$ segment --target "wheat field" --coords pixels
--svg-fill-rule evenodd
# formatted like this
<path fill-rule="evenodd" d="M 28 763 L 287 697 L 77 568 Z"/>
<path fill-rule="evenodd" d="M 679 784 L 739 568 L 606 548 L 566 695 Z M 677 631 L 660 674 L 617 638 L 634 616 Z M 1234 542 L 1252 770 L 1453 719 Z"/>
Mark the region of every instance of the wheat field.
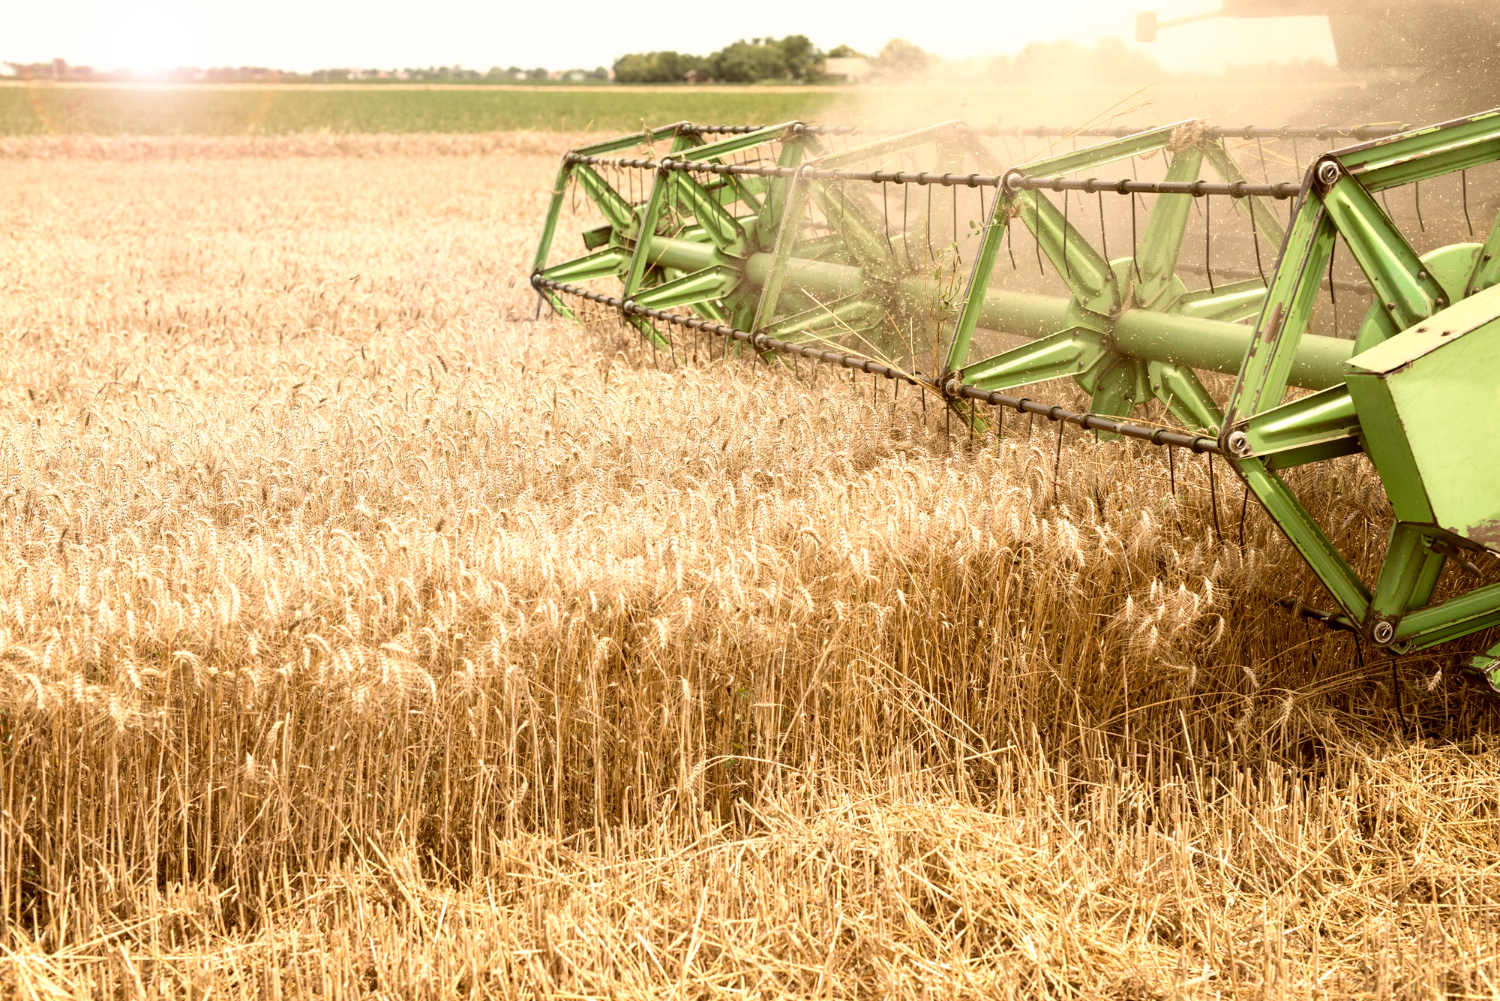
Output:
<path fill-rule="evenodd" d="M 0 141 L 0 335 L 0 976 L 6 995 L 27 998 L 663 997 L 1452 998 L 1500 994 L 1500 787 L 1494 709 L 1453 675 L 1454 654 L 1379 661 L 1277 609 L 1280 596 L 1322 603 L 1307 571 L 1221 467 L 1212 481 L 1205 458 L 1110 442 L 1012 419 L 1004 439 L 968 440 L 930 399 L 830 372 L 787 371 L 688 342 L 675 366 L 605 322 L 581 327 L 537 311 L 525 271 L 565 135 L 502 134 L 460 137 L 225 139 L 15 139 Z M 1373 559 L 1389 515 L 1373 473 L 1349 459 L 1308 490 L 1340 516 L 1338 542 Z"/>

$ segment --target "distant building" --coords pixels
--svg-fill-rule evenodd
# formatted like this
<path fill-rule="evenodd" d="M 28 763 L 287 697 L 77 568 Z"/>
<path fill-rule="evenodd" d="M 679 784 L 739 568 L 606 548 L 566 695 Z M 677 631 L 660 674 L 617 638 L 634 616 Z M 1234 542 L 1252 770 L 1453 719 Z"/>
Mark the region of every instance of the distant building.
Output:
<path fill-rule="evenodd" d="M 862 83 L 873 74 L 873 68 L 866 58 L 858 56 L 826 58 L 824 65 L 824 73 L 829 82 L 854 83 Z"/>

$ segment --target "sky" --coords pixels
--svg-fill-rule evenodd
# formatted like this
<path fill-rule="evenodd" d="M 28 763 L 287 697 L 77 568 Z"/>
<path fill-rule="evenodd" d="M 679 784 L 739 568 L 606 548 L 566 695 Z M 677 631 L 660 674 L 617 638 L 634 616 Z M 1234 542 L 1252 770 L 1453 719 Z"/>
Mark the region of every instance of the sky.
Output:
<path fill-rule="evenodd" d="M 1133 42 L 1135 12 L 1155 8 L 1163 19 L 1217 8 L 1220 0 L 1069 0 L 1068 4 L 1008 1 L 934 6 L 930 15 L 913 14 L 921 5 L 891 0 L 830 3 L 819 0 L 729 0 L 634 5 L 612 0 L 569 0 L 565 3 L 380 0 L 79 0 L 0 0 L 0 61 L 37 62 L 57 58 L 103 70 L 252 65 L 299 71 L 337 67 L 388 68 L 459 64 L 474 69 L 513 65 L 557 69 L 607 65 L 624 52 L 669 49 L 704 54 L 744 36 L 807 35 L 824 50 L 843 43 L 873 53 L 892 37 L 901 36 L 942 57 L 960 59 L 1016 53 L 1030 43 L 1070 37 L 1083 44 L 1114 35 L 1153 55 L 1168 71 L 1217 71 L 1232 63 L 1246 64 L 1335 57 L 1326 21 L 1320 18 L 1218 20 L 1167 30 L 1156 43 L 1138 46 Z"/>

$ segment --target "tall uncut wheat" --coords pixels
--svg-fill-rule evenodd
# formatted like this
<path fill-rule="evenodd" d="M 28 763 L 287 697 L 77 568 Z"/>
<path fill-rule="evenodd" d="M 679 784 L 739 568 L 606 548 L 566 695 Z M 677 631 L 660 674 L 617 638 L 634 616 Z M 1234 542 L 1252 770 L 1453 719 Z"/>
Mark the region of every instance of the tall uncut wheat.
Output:
<path fill-rule="evenodd" d="M 523 271 L 562 138 L 523 136 L 419 139 L 9 141 L 0 213 L 0 706 L 0 984 L 19 997 L 933 996 L 938 997 L 1461 997 L 1496 993 L 1500 783 L 1490 707 L 1454 680 L 1452 655 L 1359 663 L 1350 640 L 1287 619 L 1276 598 L 1321 599 L 1301 564 L 1220 468 L 1211 491 L 1205 460 L 1087 437 L 1012 420 L 1002 441 L 949 434 L 935 402 L 830 372 L 800 378 L 749 359 L 670 365 L 612 326 L 539 318 Z M 1353 459 L 1305 491 L 1342 519 L 1336 542 L 1369 560 L 1389 521 L 1377 480 Z"/>

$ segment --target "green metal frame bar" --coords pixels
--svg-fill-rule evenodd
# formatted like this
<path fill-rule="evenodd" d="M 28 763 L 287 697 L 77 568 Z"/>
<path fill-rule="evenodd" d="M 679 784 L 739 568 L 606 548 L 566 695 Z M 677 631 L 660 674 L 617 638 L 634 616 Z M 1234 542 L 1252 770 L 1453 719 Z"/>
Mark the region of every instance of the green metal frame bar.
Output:
<path fill-rule="evenodd" d="M 1170 293 L 1193 199 L 1190 194 L 1159 195 L 1140 242 L 1135 262 L 1137 278 L 1133 298 L 1136 305 L 1150 307 L 1159 302 Z M 1199 177 L 1203 160 L 1202 152 L 1194 147 L 1178 152 L 1172 159 L 1166 174 L 1166 180 L 1176 182 L 1192 181 Z"/>

